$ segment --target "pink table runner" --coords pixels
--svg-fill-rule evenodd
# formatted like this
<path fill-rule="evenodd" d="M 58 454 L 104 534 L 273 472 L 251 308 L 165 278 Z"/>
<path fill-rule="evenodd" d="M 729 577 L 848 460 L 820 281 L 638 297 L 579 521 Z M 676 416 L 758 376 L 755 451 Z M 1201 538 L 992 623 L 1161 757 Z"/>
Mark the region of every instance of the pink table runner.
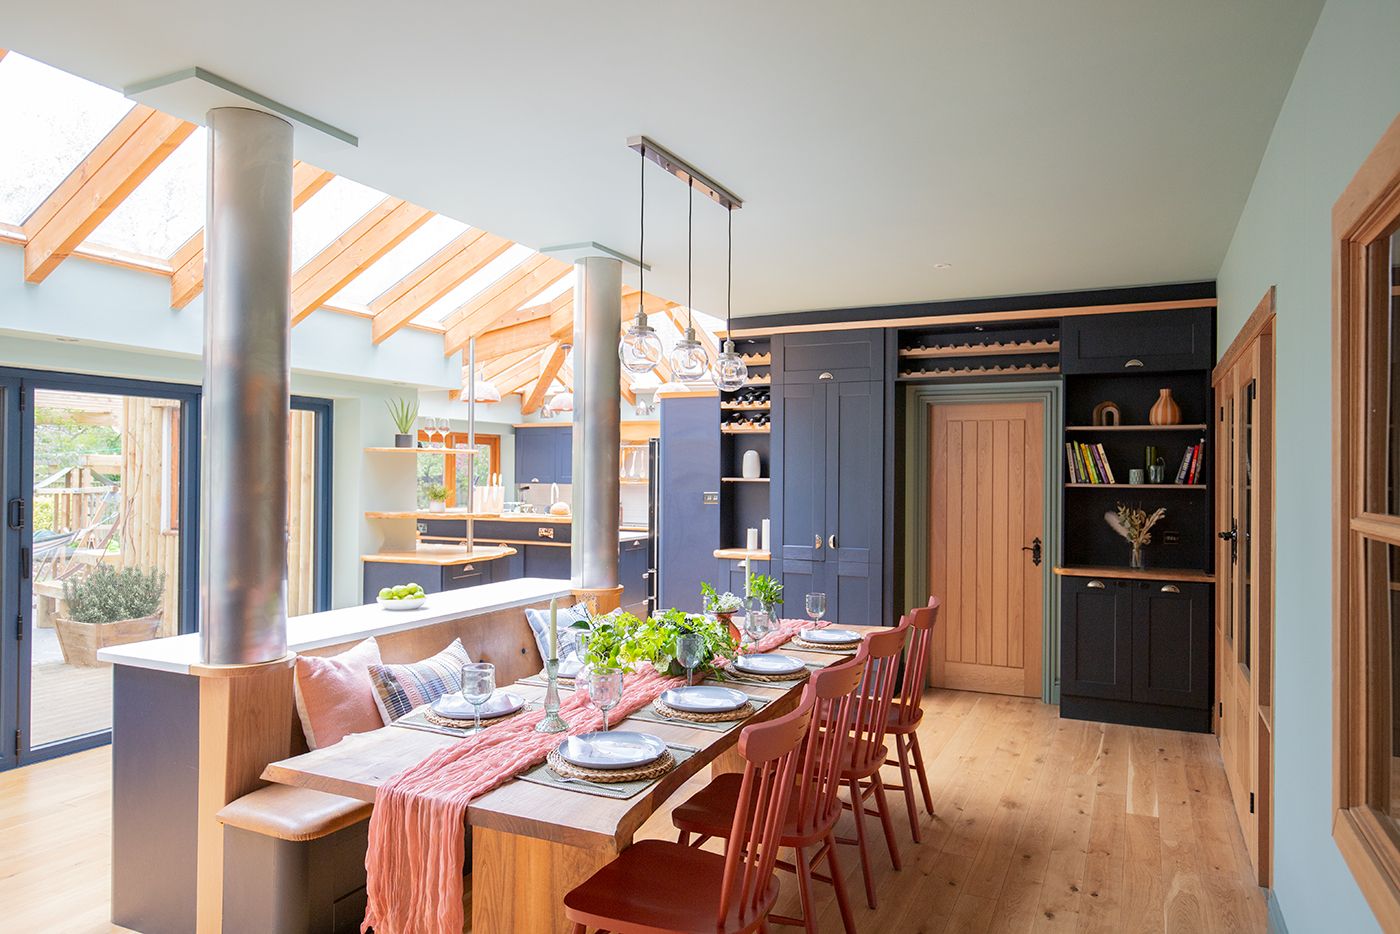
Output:
<path fill-rule="evenodd" d="M 372 926 L 377 934 L 460 934 L 463 928 L 462 883 L 467 809 L 470 801 L 544 761 L 564 735 L 534 732 L 544 711 L 532 711 L 447 746 L 386 782 L 378 790 L 370 824 L 367 857 L 367 913 L 360 930 L 363 934 Z M 622 700 L 609 716 L 617 723 L 684 679 L 665 676 L 650 668 L 627 676 Z M 561 702 L 561 713 L 570 723 L 568 734 L 573 735 L 600 729 L 602 714 L 588 707 L 586 691 L 577 689 Z M 813 623 L 805 620 L 780 620 L 774 631 L 761 639 L 750 651 L 770 651 Z"/>

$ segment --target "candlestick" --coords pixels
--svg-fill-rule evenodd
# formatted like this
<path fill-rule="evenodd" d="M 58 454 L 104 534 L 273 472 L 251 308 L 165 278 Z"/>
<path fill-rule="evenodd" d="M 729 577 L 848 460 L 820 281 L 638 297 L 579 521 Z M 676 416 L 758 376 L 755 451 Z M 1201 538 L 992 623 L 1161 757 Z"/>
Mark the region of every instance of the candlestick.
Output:
<path fill-rule="evenodd" d="M 567 731 L 568 723 L 559 715 L 560 703 L 558 687 L 558 672 L 559 664 L 557 658 L 552 658 L 545 661 L 546 681 L 546 691 L 544 701 L 545 716 L 536 726 L 535 731 L 545 733 L 557 733 Z"/>
<path fill-rule="evenodd" d="M 550 615 L 549 646 L 551 659 L 557 660 L 558 656 L 558 638 L 557 615 L 557 598 L 552 598 L 550 602 Z"/>
<path fill-rule="evenodd" d="M 764 517 L 761 521 L 760 549 L 764 551 L 770 551 L 770 520 Z"/>

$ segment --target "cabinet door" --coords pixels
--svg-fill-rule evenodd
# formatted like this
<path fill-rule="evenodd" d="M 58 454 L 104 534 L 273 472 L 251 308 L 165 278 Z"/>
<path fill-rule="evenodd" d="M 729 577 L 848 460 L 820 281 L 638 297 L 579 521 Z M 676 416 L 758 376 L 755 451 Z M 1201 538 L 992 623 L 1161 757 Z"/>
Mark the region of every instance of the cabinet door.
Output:
<path fill-rule="evenodd" d="M 858 329 L 852 330 L 817 331 L 783 335 L 773 340 L 773 370 L 775 381 L 784 384 L 854 381 L 878 381 L 883 380 L 885 336 L 884 329 Z"/>
<path fill-rule="evenodd" d="M 1106 579 L 1067 578 L 1063 579 L 1061 635 L 1061 695 L 1123 700 L 1132 698 L 1132 593 L 1125 582 Z"/>
<path fill-rule="evenodd" d="M 1209 588 L 1206 584 L 1134 581 L 1132 650 L 1133 660 L 1133 701 L 1206 709 L 1210 706 L 1209 677 L 1211 628 L 1209 617 Z"/>
<path fill-rule="evenodd" d="M 552 435 L 559 429 L 537 428 L 516 428 L 515 433 L 515 479 L 517 484 L 525 484 L 557 482 L 556 470 L 557 464 L 555 441 Z"/>
<path fill-rule="evenodd" d="M 619 583 L 624 587 L 621 602 L 622 607 L 632 607 L 645 604 L 648 597 L 647 579 L 646 575 L 649 563 L 649 542 L 646 538 L 634 541 L 627 541 L 620 544 L 618 569 Z"/>
<path fill-rule="evenodd" d="M 441 569 L 441 586 L 444 591 L 460 589 L 490 582 L 493 571 L 491 566 L 492 562 L 473 562 L 457 565 L 448 566 Z"/>
<path fill-rule="evenodd" d="M 571 576 L 571 549 L 567 547 L 548 545 L 527 545 L 523 546 L 525 577 L 569 580 Z"/>
<path fill-rule="evenodd" d="M 552 429 L 554 448 L 554 482 L 563 483 L 572 483 L 573 449 L 573 435 L 572 428 Z"/>
<path fill-rule="evenodd" d="M 418 583 L 427 594 L 440 592 L 442 576 L 437 566 L 370 561 L 365 561 L 363 567 L 364 603 L 375 603 L 380 589 L 410 583 Z"/>
<path fill-rule="evenodd" d="M 827 387 L 827 428 L 826 525 L 828 608 L 829 617 L 843 625 L 881 625 L 887 621 L 883 618 L 882 558 L 884 501 L 883 478 L 883 383 L 877 382 L 830 383 Z"/>
<path fill-rule="evenodd" d="M 774 397 L 772 485 L 780 500 L 774 533 L 781 558 L 781 572 L 785 585 L 793 595 L 827 588 L 825 578 L 827 510 L 828 428 L 826 384 L 799 384 L 786 386 Z"/>
<path fill-rule="evenodd" d="M 1086 373 L 1157 372 L 1177 370 L 1209 370 L 1214 362 L 1214 349 L 1212 312 L 1209 308 L 1066 317 L 1061 326 L 1061 370 L 1065 373 Z"/>
<path fill-rule="evenodd" d="M 700 582 L 718 582 L 722 563 L 712 554 L 720 545 L 720 518 L 719 495 L 721 463 L 718 439 L 719 403 L 716 396 L 694 398 L 672 397 L 661 399 L 658 526 L 653 533 L 659 537 L 659 599 L 661 607 L 675 607 L 692 613 L 701 611 Z"/>

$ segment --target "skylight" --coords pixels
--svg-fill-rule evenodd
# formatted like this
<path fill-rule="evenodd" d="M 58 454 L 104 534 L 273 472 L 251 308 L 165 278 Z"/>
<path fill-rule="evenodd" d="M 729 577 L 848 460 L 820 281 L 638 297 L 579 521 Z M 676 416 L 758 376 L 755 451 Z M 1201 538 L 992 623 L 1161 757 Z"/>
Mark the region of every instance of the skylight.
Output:
<path fill-rule="evenodd" d="M 498 257 L 418 315 L 415 320 L 421 323 L 441 323 L 455 310 L 488 288 L 513 268 L 534 255 L 535 251 L 519 244 L 514 244 Z"/>
<path fill-rule="evenodd" d="M 349 283 L 330 299 L 331 304 L 343 306 L 366 306 L 382 293 L 398 282 L 467 229 L 467 225 L 441 215 L 434 215 L 421 227 Z"/>
<path fill-rule="evenodd" d="M 293 270 L 298 269 L 342 234 L 386 197 L 383 193 L 338 175 L 293 214 L 292 259 Z"/>
<path fill-rule="evenodd" d="M 0 146 L 0 222 L 21 226 L 43 201 L 133 107 L 133 103 L 116 92 L 10 51 L 0 62 L 0 126 L 4 127 L 4 142 Z"/>
<path fill-rule="evenodd" d="M 93 231 L 86 242 L 104 245 L 147 256 L 167 258 L 203 227 L 205 219 L 205 197 L 207 178 L 207 131 L 202 127 L 197 129 Z"/>
<path fill-rule="evenodd" d="M 521 307 L 529 307 L 550 302 L 574 286 L 574 275 L 565 275 L 559 280 L 528 299 Z"/>

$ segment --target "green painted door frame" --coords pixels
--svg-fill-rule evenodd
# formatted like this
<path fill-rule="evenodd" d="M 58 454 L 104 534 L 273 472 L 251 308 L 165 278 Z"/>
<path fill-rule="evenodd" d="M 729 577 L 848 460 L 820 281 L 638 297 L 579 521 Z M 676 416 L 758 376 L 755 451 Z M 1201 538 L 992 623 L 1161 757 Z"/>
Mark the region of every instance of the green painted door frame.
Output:
<path fill-rule="evenodd" d="M 1048 703 L 1059 703 L 1059 648 L 1060 614 L 1059 590 L 1052 569 L 1059 564 L 1061 541 L 1061 487 L 1062 387 L 1059 381 L 947 385 L 926 385 L 910 384 L 905 386 L 905 503 L 910 504 L 904 547 L 905 587 L 904 606 L 918 606 L 926 602 L 928 593 L 929 479 L 928 449 L 931 429 L 931 406 L 935 403 L 1014 402 L 1038 402 L 1044 405 L 1044 506 L 1045 552 L 1043 583 L 1043 669 L 1042 700 Z"/>

